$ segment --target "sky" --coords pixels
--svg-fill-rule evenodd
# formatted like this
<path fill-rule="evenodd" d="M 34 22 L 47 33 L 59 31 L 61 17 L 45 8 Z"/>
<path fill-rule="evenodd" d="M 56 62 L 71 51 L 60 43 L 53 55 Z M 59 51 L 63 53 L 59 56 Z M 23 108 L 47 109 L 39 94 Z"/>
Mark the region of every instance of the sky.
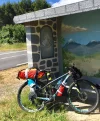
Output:
<path fill-rule="evenodd" d="M 53 6 L 51 7 L 55 7 L 63 5 L 72 3 L 80 1 L 84 1 L 82 0 L 45 0 Z M 17 2 L 21 0 L 0 0 L 0 5 L 4 4 L 2 3 L 11 2 L 12 3 L 13 2 Z"/>

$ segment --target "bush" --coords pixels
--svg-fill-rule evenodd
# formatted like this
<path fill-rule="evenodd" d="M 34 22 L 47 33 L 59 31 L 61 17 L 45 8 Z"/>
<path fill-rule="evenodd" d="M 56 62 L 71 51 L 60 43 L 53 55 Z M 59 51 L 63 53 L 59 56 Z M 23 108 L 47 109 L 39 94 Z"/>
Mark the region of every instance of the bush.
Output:
<path fill-rule="evenodd" d="M 3 43 L 7 43 L 11 44 L 21 42 L 25 42 L 26 38 L 25 33 L 25 29 L 23 25 L 5 25 L 7 26 L 3 26 L 0 32 L 0 43 L 2 44 Z"/>

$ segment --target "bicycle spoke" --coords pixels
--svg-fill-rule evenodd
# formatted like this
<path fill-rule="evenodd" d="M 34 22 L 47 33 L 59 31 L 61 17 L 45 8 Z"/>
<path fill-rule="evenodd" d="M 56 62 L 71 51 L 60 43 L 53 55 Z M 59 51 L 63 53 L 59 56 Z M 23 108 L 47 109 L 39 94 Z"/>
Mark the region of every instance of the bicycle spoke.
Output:
<path fill-rule="evenodd" d="M 98 92 L 95 86 L 88 82 L 84 80 L 76 82 L 78 83 L 78 87 L 77 84 L 74 84 L 70 87 L 69 92 L 69 102 L 71 106 L 76 112 L 83 113 L 89 113 L 95 109 L 97 107 L 98 103 L 98 97 L 99 99 L 98 94 Z"/>

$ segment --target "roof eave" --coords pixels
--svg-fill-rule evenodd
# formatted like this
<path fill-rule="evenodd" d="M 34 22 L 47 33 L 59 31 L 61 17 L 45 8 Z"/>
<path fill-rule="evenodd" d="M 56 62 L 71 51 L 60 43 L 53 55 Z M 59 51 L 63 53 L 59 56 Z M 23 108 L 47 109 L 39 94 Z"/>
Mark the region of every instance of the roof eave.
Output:
<path fill-rule="evenodd" d="M 68 15 L 71 14 L 79 13 L 93 10 L 100 9 L 100 0 L 87 0 L 83 1 L 70 4 L 57 7 L 53 8 L 49 8 L 37 11 L 24 14 L 17 16 L 15 16 L 13 20 L 15 24 L 16 23 L 17 24 L 24 23 L 32 21 L 40 20 L 45 19 L 51 18 L 55 17 Z"/>

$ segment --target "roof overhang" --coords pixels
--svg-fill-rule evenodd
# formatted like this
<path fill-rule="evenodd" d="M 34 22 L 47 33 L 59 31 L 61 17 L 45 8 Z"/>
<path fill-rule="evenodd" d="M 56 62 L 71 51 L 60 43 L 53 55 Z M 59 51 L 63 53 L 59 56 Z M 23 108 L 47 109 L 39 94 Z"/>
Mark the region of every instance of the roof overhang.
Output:
<path fill-rule="evenodd" d="M 15 16 L 13 20 L 16 24 L 29 22 L 32 21 L 40 20 L 44 19 L 57 17 L 62 16 L 73 14 L 78 13 L 89 11 L 96 10 L 96 9 L 100 9 L 100 0 L 83 0 L 85 1 L 77 2 L 72 4 L 64 5 L 59 7 L 44 9 L 37 11 L 24 14 L 17 16 Z"/>

